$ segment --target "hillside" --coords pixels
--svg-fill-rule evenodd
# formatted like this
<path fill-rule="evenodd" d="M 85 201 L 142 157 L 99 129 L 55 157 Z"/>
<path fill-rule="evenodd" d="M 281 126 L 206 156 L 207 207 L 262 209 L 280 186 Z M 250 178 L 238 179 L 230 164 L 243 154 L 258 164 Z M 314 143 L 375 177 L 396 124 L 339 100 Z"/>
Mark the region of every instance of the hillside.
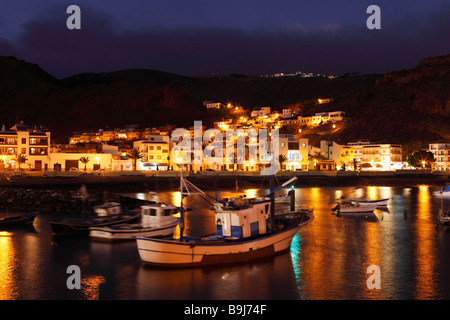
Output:
<path fill-rule="evenodd" d="M 373 141 L 400 143 L 404 145 L 406 151 L 413 150 L 429 143 L 450 140 L 450 128 L 448 124 L 450 119 L 450 55 L 446 56 L 424 59 L 420 61 L 416 68 L 394 72 L 385 75 L 377 81 L 373 87 L 367 90 L 359 92 L 355 100 L 355 104 L 346 110 L 352 118 L 345 130 L 339 133 L 338 137 L 341 142 L 363 138 Z"/>
<path fill-rule="evenodd" d="M 207 126 L 219 117 L 221 113 L 207 112 L 202 104 L 204 100 L 225 102 L 229 101 L 249 109 L 260 106 L 271 106 L 274 110 L 291 105 L 302 105 L 303 115 L 310 115 L 316 112 L 338 110 L 346 111 L 348 118 L 344 128 L 331 135 L 318 135 L 314 131 L 310 136 L 312 142 L 318 139 L 333 139 L 342 143 L 359 139 L 367 139 L 372 141 L 401 143 L 410 148 L 433 141 L 450 139 L 450 128 L 446 124 L 450 115 L 450 56 L 423 59 L 415 69 L 394 72 L 384 75 L 368 75 L 330 79 L 326 78 L 301 78 L 297 77 L 267 78 L 237 76 L 206 78 L 190 78 L 154 70 L 124 70 L 105 73 L 83 73 L 64 79 L 57 79 L 47 73 L 38 66 L 12 57 L 0 57 L 0 109 L 5 126 L 12 126 L 15 121 L 22 120 L 28 124 L 44 124 L 52 131 L 53 142 L 66 142 L 69 135 L 75 131 L 112 127 L 123 127 L 129 124 L 138 124 L 142 127 L 157 127 L 168 123 L 183 127 L 193 126 L 193 120 L 203 120 Z M 334 103 L 325 105 L 304 104 L 304 103 L 322 97 L 334 97 Z"/>

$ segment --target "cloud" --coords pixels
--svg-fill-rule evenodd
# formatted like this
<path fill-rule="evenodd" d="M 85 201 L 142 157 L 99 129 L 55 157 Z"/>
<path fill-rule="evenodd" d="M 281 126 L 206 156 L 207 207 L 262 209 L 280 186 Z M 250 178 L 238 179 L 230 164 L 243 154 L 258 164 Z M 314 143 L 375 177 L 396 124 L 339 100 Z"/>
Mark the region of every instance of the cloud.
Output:
<path fill-rule="evenodd" d="M 67 30 L 66 22 L 65 8 L 55 7 L 49 16 L 32 21 L 25 25 L 23 34 L 14 49 L 7 43 L 0 43 L 0 53 L 12 52 L 19 58 L 38 64 L 49 73 L 60 78 L 83 72 L 102 72 L 134 68 L 148 68 L 192 76 L 225 75 L 235 72 L 256 75 L 279 72 L 303 71 L 337 75 L 350 71 L 365 73 L 382 73 L 415 66 L 421 58 L 450 53 L 450 45 L 448 41 L 450 6 L 444 6 L 418 24 L 407 18 L 380 30 L 368 30 L 365 25 L 357 26 L 348 26 L 333 24 L 308 27 L 296 23 L 272 29 L 246 31 L 241 29 L 208 27 L 168 28 L 156 27 L 130 31 L 120 29 L 120 23 L 107 14 L 82 6 L 82 30 Z"/>

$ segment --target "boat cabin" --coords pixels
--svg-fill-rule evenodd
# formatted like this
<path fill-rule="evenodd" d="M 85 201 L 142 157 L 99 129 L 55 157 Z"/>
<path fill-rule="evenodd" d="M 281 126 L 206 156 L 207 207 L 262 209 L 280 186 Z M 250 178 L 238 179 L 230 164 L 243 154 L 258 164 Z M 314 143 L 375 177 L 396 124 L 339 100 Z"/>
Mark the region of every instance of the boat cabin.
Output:
<path fill-rule="evenodd" d="M 141 206 L 141 224 L 150 227 L 163 227 L 165 224 L 179 218 L 172 217 L 176 212 L 178 208 L 174 205 L 161 203 L 152 204 L 146 205 Z"/>
<path fill-rule="evenodd" d="M 255 199 L 233 199 L 227 200 L 217 202 L 213 205 L 212 210 L 215 214 L 216 226 L 216 235 L 219 236 L 230 237 L 239 239 L 267 233 L 267 222 L 270 217 L 270 201 Z"/>
<path fill-rule="evenodd" d="M 121 205 L 120 203 L 113 202 L 110 202 L 97 206 L 94 207 L 94 211 L 97 215 L 98 216 L 106 216 L 115 214 L 119 214 L 122 212 Z"/>

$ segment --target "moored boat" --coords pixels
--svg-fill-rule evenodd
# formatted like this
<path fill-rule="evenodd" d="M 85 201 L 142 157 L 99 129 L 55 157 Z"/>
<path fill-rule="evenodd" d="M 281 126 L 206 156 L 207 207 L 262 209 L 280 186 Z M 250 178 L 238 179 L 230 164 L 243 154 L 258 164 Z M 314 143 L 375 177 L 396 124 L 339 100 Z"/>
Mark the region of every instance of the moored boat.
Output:
<path fill-rule="evenodd" d="M 275 214 L 273 190 L 270 201 L 264 198 L 246 199 L 239 198 L 215 202 L 210 209 L 215 215 L 216 227 L 216 235 L 196 238 L 183 236 L 183 220 L 181 224 L 180 238 L 171 240 L 142 237 L 136 239 L 139 255 L 144 263 L 154 265 L 161 265 L 173 267 L 199 266 L 217 264 L 243 262 L 275 255 L 289 250 L 292 239 L 302 226 L 312 221 L 314 217 L 312 211 L 304 210 L 286 212 Z M 182 199 L 184 195 L 190 195 L 184 188 L 186 184 L 181 171 L 180 179 Z M 181 202 L 180 213 L 183 218 L 183 200 Z"/>
<path fill-rule="evenodd" d="M 435 191 L 432 193 L 436 196 L 443 197 L 450 197 L 450 185 L 447 185 Z"/>
<path fill-rule="evenodd" d="M 337 211 L 337 214 L 356 214 L 363 213 L 361 214 L 369 213 L 373 213 L 376 208 L 377 208 L 377 204 L 373 204 L 359 205 L 359 203 L 354 203 L 356 204 L 337 204 L 333 211 Z"/>
<path fill-rule="evenodd" d="M 448 227 L 450 226 L 450 210 L 447 209 L 447 210 L 441 208 L 439 211 L 438 220 L 438 225 L 440 225 Z"/>
<path fill-rule="evenodd" d="M 380 207 L 387 206 L 390 199 L 389 198 L 381 199 L 377 199 L 373 200 L 368 198 L 356 198 L 350 200 L 351 204 L 355 205 L 358 204 L 361 206 L 371 205 L 374 204 L 378 207 Z"/>
<path fill-rule="evenodd" d="M 119 241 L 134 240 L 139 237 L 164 237 L 172 235 L 176 226 L 179 222 L 179 218 L 174 216 L 174 215 L 178 208 L 170 204 L 158 203 L 141 206 L 141 223 L 132 223 L 120 224 L 104 227 L 90 227 L 90 237 L 95 240 L 112 242 Z"/>
<path fill-rule="evenodd" d="M 32 225 L 36 217 L 39 213 L 38 211 L 34 212 L 31 212 L 27 213 L 17 216 L 0 218 L 0 229 L 7 228 L 24 226 L 28 225 Z"/>
<path fill-rule="evenodd" d="M 290 201 L 290 195 L 288 194 L 283 195 L 275 196 L 275 203 L 286 203 Z M 268 197 L 265 199 L 269 200 L 270 198 Z"/>
<path fill-rule="evenodd" d="M 114 225 L 116 224 L 131 223 L 139 221 L 141 214 L 138 210 L 122 210 L 120 203 L 108 202 L 102 205 L 94 207 L 95 216 L 87 218 L 71 218 L 73 217 L 64 218 L 58 221 L 52 221 L 50 223 L 54 236 L 81 234 L 89 234 L 90 228 L 93 227 L 102 227 Z"/>

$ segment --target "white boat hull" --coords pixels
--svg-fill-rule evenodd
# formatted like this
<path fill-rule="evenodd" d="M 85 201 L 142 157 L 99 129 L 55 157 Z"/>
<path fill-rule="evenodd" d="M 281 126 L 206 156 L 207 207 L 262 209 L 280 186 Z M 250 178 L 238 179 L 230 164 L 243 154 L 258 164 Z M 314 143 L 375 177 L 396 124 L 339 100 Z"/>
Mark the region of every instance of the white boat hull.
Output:
<path fill-rule="evenodd" d="M 138 238 L 137 241 L 138 252 L 142 261 L 148 264 L 170 266 L 174 267 L 195 266 L 241 262 L 247 261 L 275 255 L 281 253 L 290 249 L 291 241 L 302 225 L 312 221 L 313 215 L 310 219 L 299 225 L 276 233 L 263 235 L 252 239 L 228 240 L 212 240 L 190 241 L 184 242 L 177 240 L 169 240 L 149 238 Z"/>
<path fill-rule="evenodd" d="M 441 197 L 450 197 L 450 191 L 445 191 L 443 192 L 439 191 L 435 191 L 432 193 L 436 196 Z"/>
<path fill-rule="evenodd" d="M 449 227 L 450 225 L 450 216 L 448 211 L 446 210 L 440 209 L 439 211 L 438 220 L 439 224 L 444 226 Z"/>
<path fill-rule="evenodd" d="M 350 214 L 359 213 L 373 213 L 377 206 L 376 204 L 366 204 L 368 205 L 364 205 L 354 206 L 355 205 L 347 206 L 341 206 L 339 210 L 338 210 L 341 214 L 352 213 Z"/>
<path fill-rule="evenodd" d="M 387 199 L 374 200 L 364 199 L 352 199 L 351 202 L 352 204 L 356 204 L 357 203 L 361 206 L 366 206 L 375 204 L 378 207 L 387 206 L 389 201 L 388 197 Z"/>
<path fill-rule="evenodd" d="M 176 225 L 179 223 L 177 222 L 170 225 L 158 228 L 145 228 L 138 225 L 134 229 L 132 225 L 128 226 L 129 228 L 95 228 L 90 228 L 90 235 L 91 239 L 99 241 L 106 241 L 111 242 L 120 241 L 135 240 L 136 238 L 143 237 L 159 238 L 173 235 Z"/>

